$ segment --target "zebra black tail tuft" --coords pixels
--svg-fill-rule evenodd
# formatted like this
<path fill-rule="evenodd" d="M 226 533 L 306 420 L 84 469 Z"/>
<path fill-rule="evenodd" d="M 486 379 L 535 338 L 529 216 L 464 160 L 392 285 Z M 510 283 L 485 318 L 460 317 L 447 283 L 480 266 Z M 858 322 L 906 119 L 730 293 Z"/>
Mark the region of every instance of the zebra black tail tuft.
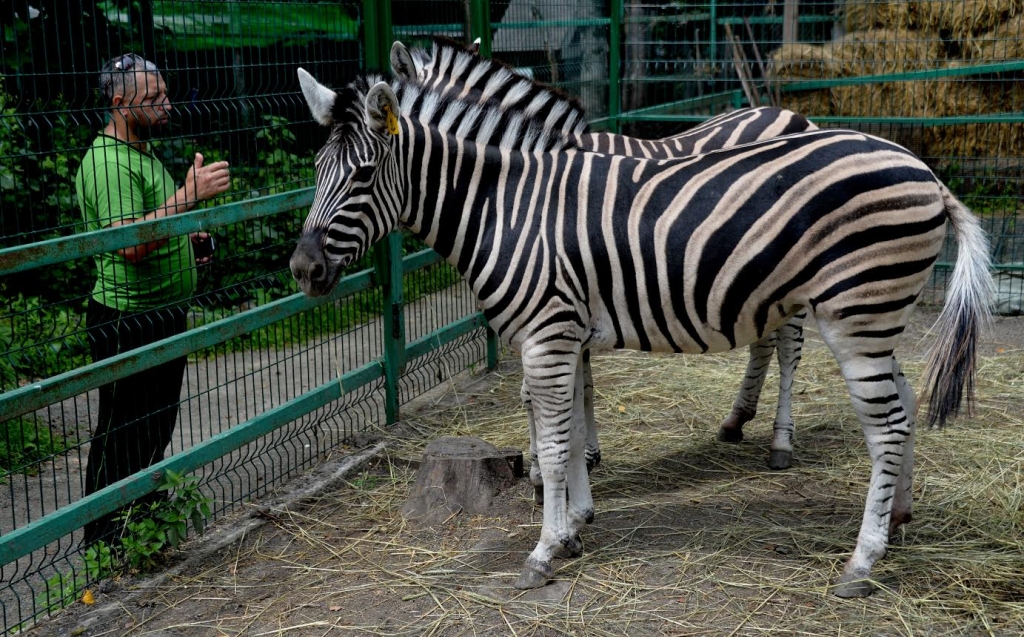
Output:
<path fill-rule="evenodd" d="M 936 336 L 925 370 L 925 383 L 929 394 L 926 426 L 936 428 L 944 426 L 948 418 L 958 414 L 965 396 L 969 415 L 973 409 L 978 333 L 990 320 L 993 284 L 990 272 L 989 242 L 977 219 L 970 210 L 954 197 L 945 186 L 941 186 L 948 216 L 952 224 L 957 240 L 958 252 L 954 268 L 947 288 L 945 304 L 932 330 Z"/>

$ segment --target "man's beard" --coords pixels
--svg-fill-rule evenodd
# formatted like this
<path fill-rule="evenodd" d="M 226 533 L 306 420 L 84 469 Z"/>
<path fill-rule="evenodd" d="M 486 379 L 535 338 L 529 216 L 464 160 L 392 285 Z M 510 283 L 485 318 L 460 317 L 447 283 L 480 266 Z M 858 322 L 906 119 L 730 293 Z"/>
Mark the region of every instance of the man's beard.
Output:
<path fill-rule="evenodd" d="M 148 125 L 140 124 L 136 130 L 136 136 L 141 141 L 148 141 L 156 137 L 159 130 L 164 125 L 160 124 Z"/>

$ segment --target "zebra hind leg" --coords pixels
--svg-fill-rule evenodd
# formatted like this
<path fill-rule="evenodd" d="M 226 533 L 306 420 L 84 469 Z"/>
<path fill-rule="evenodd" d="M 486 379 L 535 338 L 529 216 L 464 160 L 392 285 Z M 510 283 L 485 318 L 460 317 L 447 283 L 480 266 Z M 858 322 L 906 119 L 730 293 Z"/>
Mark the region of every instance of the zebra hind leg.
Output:
<path fill-rule="evenodd" d="M 772 356 L 775 350 L 779 331 L 774 332 L 749 346 L 749 358 L 747 370 L 736 398 L 731 412 L 721 424 L 717 437 L 720 442 L 738 443 L 743 440 L 742 426 L 755 418 L 758 402 Z"/>
<path fill-rule="evenodd" d="M 770 448 L 768 463 L 769 467 L 774 470 L 788 469 L 791 465 L 795 427 L 791 410 L 793 384 L 795 373 L 801 359 L 803 342 L 803 323 L 807 315 L 805 311 L 801 311 L 778 329 L 777 351 L 780 370 L 780 381 L 777 411 L 773 429 L 773 438 Z"/>
<path fill-rule="evenodd" d="M 874 589 L 870 579 L 872 566 L 886 553 L 891 515 L 911 430 L 911 424 L 894 376 L 891 354 L 896 339 L 891 330 L 859 330 L 849 334 L 842 334 L 840 325 L 823 323 L 819 315 L 823 338 L 832 350 L 839 364 L 864 433 L 872 466 L 868 492 L 856 547 L 845 565 L 834 591 L 838 597 L 867 597 Z"/>
<path fill-rule="evenodd" d="M 586 465 L 588 473 L 601 464 L 601 452 L 597 435 L 596 423 L 594 415 L 593 390 L 593 379 L 590 355 L 590 350 L 585 350 L 581 357 L 583 368 L 583 402 L 586 427 L 586 440 L 585 451 Z"/>
<path fill-rule="evenodd" d="M 898 392 L 904 409 L 907 415 L 909 434 L 906 440 L 889 525 L 889 537 L 891 538 L 897 529 L 912 520 L 912 477 L 914 461 L 914 443 L 916 424 L 916 398 L 913 390 L 903 374 L 895 357 L 892 358 L 892 367 Z"/>

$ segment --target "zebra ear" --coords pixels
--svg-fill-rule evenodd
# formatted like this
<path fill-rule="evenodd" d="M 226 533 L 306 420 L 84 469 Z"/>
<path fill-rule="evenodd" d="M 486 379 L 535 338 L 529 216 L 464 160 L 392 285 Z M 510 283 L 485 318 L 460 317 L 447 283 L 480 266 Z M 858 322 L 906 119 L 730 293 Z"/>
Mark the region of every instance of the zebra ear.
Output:
<path fill-rule="evenodd" d="M 481 38 L 477 37 L 467 48 L 467 51 L 474 54 L 479 54 L 480 47 L 481 43 Z"/>
<path fill-rule="evenodd" d="M 330 126 L 333 122 L 332 112 L 337 96 L 335 92 L 320 84 L 310 74 L 300 67 L 297 71 L 301 88 L 314 119 L 323 126 Z"/>
<path fill-rule="evenodd" d="M 381 135 L 389 134 L 398 135 L 400 131 L 399 120 L 400 113 L 398 100 L 391 86 L 386 82 L 378 82 L 367 93 L 366 101 L 365 120 L 368 127 L 374 132 Z"/>
<path fill-rule="evenodd" d="M 415 62 L 409 50 L 399 41 L 394 41 L 390 55 L 390 61 L 393 73 L 399 78 L 410 81 L 416 81 L 418 78 Z"/>

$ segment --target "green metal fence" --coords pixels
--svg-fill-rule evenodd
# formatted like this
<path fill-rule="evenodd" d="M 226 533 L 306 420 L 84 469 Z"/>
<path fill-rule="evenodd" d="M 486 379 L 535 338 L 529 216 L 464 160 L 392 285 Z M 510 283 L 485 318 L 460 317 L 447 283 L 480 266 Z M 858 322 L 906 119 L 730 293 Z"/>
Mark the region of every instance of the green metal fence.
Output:
<path fill-rule="evenodd" d="M 384 70 L 392 40 L 421 45 L 434 35 L 482 40 L 481 51 L 579 96 L 596 126 L 642 137 L 664 137 L 727 109 L 763 103 L 793 108 L 822 126 L 852 127 L 892 138 L 920 154 L 982 218 L 993 239 L 1003 311 L 1020 311 L 1024 249 L 1017 223 L 1024 144 L 1024 48 L 1020 25 L 1024 7 L 1014 0 L 986 2 L 739 2 L 535 0 L 462 1 L 380 0 L 340 3 L 305 0 L 141 0 L 137 2 L 43 0 L 27 16 L 6 10 L 0 20 L 3 74 L 0 84 L 0 505 L 11 514 L 0 518 L 0 594 L 5 632 L 74 600 L 88 580 L 78 544 L 81 524 L 151 491 L 166 470 L 194 473 L 220 516 L 330 456 L 360 429 L 396 420 L 401 405 L 464 369 L 493 363 L 498 353 L 469 293 L 454 271 L 416 243 L 395 235 L 351 271 L 331 297 L 317 302 L 298 295 L 285 265 L 312 197 L 313 157 L 324 131 L 311 122 L 295 81 L 295 67 L 303 66 L 328 85 L 339 86 L 361 70 Z M 177 110 L 155 151 L 178 180 L 195 152 L 232 161 L 232 189 L 191 213 L 87 233 L 75 201 L 73 178 L 84 150 L 105 120 L 94 90 L 100 62 L 131 49 L 159 64 Z M 92 256 L 126 246 L 201 230 L 213 233 L 219 246 L 215 263 L 202 270 L 186 333 L 94 363 L 89 356 L 82 312 L 94 278 Z M 82 474 L 96 414 L 96 387 L 182 355 L 190 356 L 175 432 L 165 460 L 85 498 Z M 940 301 L 952 253 L 946 252 L 927 301 Z"/>
<path fill-rule="evenodd" d="M 223 515 L 337 453 L 360 430 L 396 421 L 401 405 L 466 369 L 495 363 L 498 347 L 457 273 L 433 254 L 396 235 L 351 271 L 329 298 L 315 301 L 297 294 L 286 264 L 312 197 L 313 154 L 324 141 L 324 131 L 311 122 L 294 74 L 301 65 L 336 87 L 363 70 L 383 70 L 391 40 L 387 3 L 153 1 L 128 4 L 88 1 L 73 4 L 69 24 L 66 6 L 43 2 L 36 16 L 3 16 L 4 74 L 0 91 L 0 508 L 10 513 L 0 518 L 0 598 L 5 633 L 78 599 L 90 576 L 81 561 L 81 525 L 153 491 L 167 471 L 194 474 L 213 503 L 213 517 Z M 195 151 L 232 162 L 231 190 L 189 213 L 87 233 L 77 207 L 73 182 L 80 158 L 105 120 L 94 89 L 101 62 L 127 51 L 135 51 L 160 66 L 176 111 L 152 150 L 180 181 Z M 200 269 L 199 290 L 189 305 L 189 331 L 94 363 L 90 357 L 83 315 L 95 276 L 92 255 L 197 231 L 213 233 L 218 246 L 214 263 Z M 189 357 L 176 425 L 165 460 L 84 498 L 83 472 L 97 415 L 96 388 L 184 355 Z"/>

